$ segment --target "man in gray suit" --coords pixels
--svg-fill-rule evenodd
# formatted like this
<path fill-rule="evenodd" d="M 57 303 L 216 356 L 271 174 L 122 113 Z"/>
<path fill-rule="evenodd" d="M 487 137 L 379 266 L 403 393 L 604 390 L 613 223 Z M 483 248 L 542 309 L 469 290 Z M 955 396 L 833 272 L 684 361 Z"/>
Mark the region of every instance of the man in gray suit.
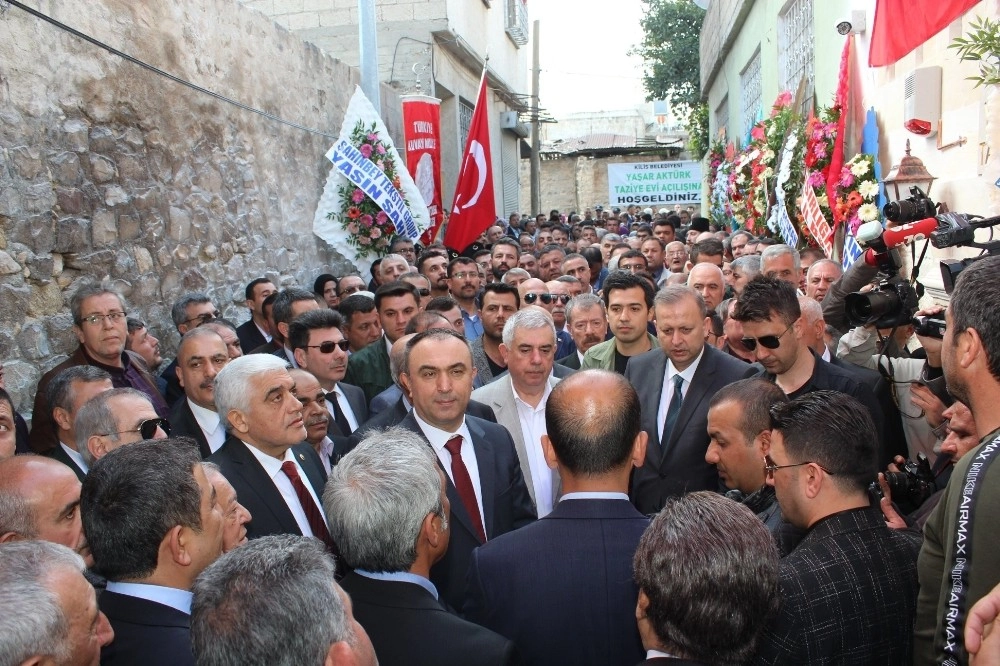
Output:
<path fill-rule="evenodd" d="M 649 436 L 645 464 L 634 472 L 630 493 L 632 501 L 641 512 L 649 514 L 659 512 L 668 497 L 700 490 L 719 490 L 717 470 L 705 460 L 709 439 L 707 431 L 707 415 L 710 398 L 722 387 L 742 378 L 747 369 L 746 364 L 706 344 L 706 330 L 710 325 L 704 300 L 698 292 L 686 286 L 671 285 L 659 290 L 654 299 L 655 320 L 660 347 L 631 358 L 624 374 L 635 388 L 640 398 L 643 429 Z"/>
<path fill-rule="evenodd" d="M 555 326 L 549 314 L 539 308 L 531 307 L 517 311 L 507 320 L 503 329 L 503 339 L 500 350 L 507 364 L 508 372 L 494 382 L 473 391 L 472 398 L 490 406 L 496 415 L 498 423 L 506 428 L 511 434 L 525 481 L 540 518 L 551 512 L 558 495 L 559 485 L 558 473 L 547 465 L 541 446 L 541 437 L 546 434 L 545 409 L 549 393 L 560 380 L 552 374 L 556 344 Z"/>

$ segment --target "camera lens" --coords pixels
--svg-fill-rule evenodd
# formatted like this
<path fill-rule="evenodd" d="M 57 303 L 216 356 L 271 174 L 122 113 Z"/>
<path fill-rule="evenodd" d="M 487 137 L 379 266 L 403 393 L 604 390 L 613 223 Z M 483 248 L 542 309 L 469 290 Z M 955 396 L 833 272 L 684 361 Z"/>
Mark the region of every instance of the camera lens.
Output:
<path fill-rule="evenodd" d="M 845 298 L 845 308 L 848 319 L 853 326 L 860 326 L 874 323 L 888 315 L 902 310 L 902 304 L 898 294 L 892 289 L 881 289 L 865 293 L 850 293 Z"/>

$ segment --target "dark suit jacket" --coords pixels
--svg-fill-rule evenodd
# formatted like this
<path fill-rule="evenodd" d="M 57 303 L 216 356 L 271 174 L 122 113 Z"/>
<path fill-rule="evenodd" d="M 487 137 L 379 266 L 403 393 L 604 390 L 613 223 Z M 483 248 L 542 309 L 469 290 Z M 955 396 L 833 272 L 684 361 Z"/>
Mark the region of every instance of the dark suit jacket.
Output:
<path fill-rule="evenodd" d="M 178 363 L 176 358 L 160 373 L 159 377 L 166 383 L 166 388 L 164 395 L 167 404 L 172 407 L 185 396 L 183 388 L 180 384 L 177 374 Z"/>
<path fill-rule="evenodd" d="M 522 663 L 512 642 L 489 630 L 462 619 L 448 612 L 428 591 L 413 583 L 377 580 L 351 573 L 341 581 L 341 586 L 351 597 L 354 615 L 372 641 L 380 666 L 467 666 L 471 664 L 494 665 L 505 665 Z"/>
<path fill-rule="evenodd" d="M 260 346 L 267 344 L 267 340 L 261 333 L 251 318 L 251 319 L 237 327 L 236 332 L 243 351 L 248 354 Z"/>
<path fill-rule="evenodd" d="M 507 430 L 498 424 L 467 416 L 466 423 L 472 439 L 481 484 L 484 528 L 488 540 L 533 522 L 537 516 L 524 480 L 513 443 Z M 466 510 L 450 477 L 450 470 L 444 470 L 447 481 L 447 496 L 451 505 L 451 531 L 449 547 L 445 557 L 431 569 L 431 580 L 437 588 L 441 599 L 453 608 L 460 608 L 464 597 L 466 579 L 473 550 L 482 544 L 472 525 L 472 520 Z M 424 436 L 412 412 L 401 421 L 399 425 Z"/>
<path fill-rule="evenodd" d="M 860 383 L 868 386 L 874 394 L 881 409 L 884 419 L 883 447 L 880 452 L 879 469 L 884 469 L 889 463 L 893 462 L 895 456 L 900 455 L 907 459 L 909 455 L 905 434 L 902 424 L 902 417 L 894 401 L 890 387 L 878 371 L 859 366 L 839 358 L 835 353 L 831 353 L 829 364 L 848 373 Z"/>
<path fill-rule="evenodd" d="M 252 516 L 251 522 L 246 526 L 248 539 L 274 534 L 285 534 L 302 535 L 299 527 L 277 488 L 258 461 L 248 449 L 249 445 L 238 439 L 233 438 L 207 460 L 218 464 L 222 473 L 237 492 L 239 502 L 246 507 Z M 318 455 L 309 444 L 298 444 L 291 448 L 317 496 L 321 499 L 327 477 Z"/>
<path fill-rule="evenodd" d="M 178 666 L 195 665 L 190 634 L 190 616 L 170 607 L 158 603 L 105 590 L 98 597 L 99 608 L 107 617 L 114 632 L 114 640 L 101 650 L 101 665 L 132 666 L 139 663 L 145 666 Z"/>
<path fill-rule="evenodd" d="M 556 363 L 574 370 L 581 370 L 581 364 L 580 357 L 575 349 L 571 354 L 557 360 Z"/>
<path fill-rule="evenodd" d="M 197 442 L 202 459 L 208 459 L 212 454 L 211 449 L 203 432 L 193 413 L 186 396 L 174 405 L 169 418 L 171 429 L 171 436 L 189 437 Z M 223 446 L 236 439 L 227 432 Z"/>
<path fill-rule="evenodd" d="M 643 658 L 644 653 L 635 618 L 638 590 L 633 580 L 632 561 L 637 545 L 650 521 L 627 502 L 622 500 L 561 500 L 549 515 L 515 532 L 493 539 L 473 552 L 468 578 L 468 592 L 464 608 L 464 616 L 514 641 L 528 664 L 572 664 L 576 666 L 631 666 Z"/>
<path fill-rule="evenodd" d="M 347 369 L 343 382 L 362 388 L 367 405 L 374 397 L 393 384 L 389 363 L 389 357 L 386 345 L 386 339 L 384 336 L 349 357 Z"/>
<path fill-rule="evenodd" d="M 348 450 L 352 450 L 364 435 L 372 430 L 388 428 L 399 423 L 408 413 L 402 394 L 393 405 L 368 419 L 354 434 L 351 439 Z M 484 404 L 474 400 L 470 400 L 465 411 L 467 415 L 476 417 L 497 424 L 495 413 L 490 406 Z"/>
<path fill-rule="evenodd" d="M 64 464 L 70 468 L 74 472 L 81 483 L 83 482 L 86 477 L 86 473 L 80 468 L 77 465 L 64 450 L 60 443 L 56 443 L 58 444 L 45 455 Z"/>
<path fill-rule="evenodd" d="M 725 354 L 706 344 L 701 361 L 683 400 L 680 412 L 665 451 L 661 448 L 658 412 L 667 360 L 666 352 L 659 348 L 630 358 L 625 375 L 637 392 L 640 400 L 642 428 L 649 435 L 645 464 L 633 472 L 630 496 L 641 513 L 650 514 L 659 512 L 668 497 L 701 490 L 718 491 L 719 483 L 716 468 L 704 460 L 709 441 L 707 430 L 708 403 L 719 389 L 742 378 L 748 367 L 745 363 Z"/>
<path fill-rule="evenodd" d="M 365 397 L 364 392 L 358 387 L 343 382 L 339 382 L 336 387 L 343 392 L 353 412 L 359 427 L 367 421 L 369 417 L 368 402 Z M 339 437 L 346 439 L 353 433 L 343 433 L 337 425 L 332 416 L 331 417 L 328 424 L 328 433 L 331 439 Z"/>
<path fill-rule="evenodd" d="M 794 551 L 780 562 L 782 607 L 763 634 L 753 664 L 910 664 L 918 582 L 916 562 L 921 540 L 918 533 L 888 529 L 878 508 L 867 507 L 836 513 L 817 522 Z"/>

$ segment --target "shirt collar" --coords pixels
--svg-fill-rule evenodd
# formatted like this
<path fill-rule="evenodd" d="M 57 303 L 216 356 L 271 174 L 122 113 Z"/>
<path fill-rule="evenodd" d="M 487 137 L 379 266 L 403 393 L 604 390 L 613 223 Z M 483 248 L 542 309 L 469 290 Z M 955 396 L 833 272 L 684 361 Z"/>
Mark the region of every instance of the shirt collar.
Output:
<path fill-rule="evenodd" d="M 79 452 L 60 441 L 59 444 L 70 458 L 85 474 L 89 472 L 89 467 Z"/>
<path fill-rule="evenodd" d="M 127 596 L 143 599 L 167 606 L 190 616 L 191 611 L 192 595 L 190 591 L 148 584 L 108 581 L 106 590 Z"/>
<path fill-rule="evenodd" d="M 376 580 L 402 582 L 415 584 L 421 587 L 430 593 L 436 600 L 440 598 L 435 585 L 428 579 L 418 575 L 407 572 L 374 572 L 361 569 L 355 569 L 354 573 L 367 578 Z"/>
<path fill-rule="evenodd" d="M 188 405 L 195 419 L 198 423 L 202 430 L 210 434 L 215 432 L 221 423 L 221 419 L 217 412 L 198 405 L 188 398 L 187 399 Z"/>
<path fill-rule="evenodd" d="M 517 390 L 513 385 L 513 381 L 511 379 L 511 386 L 515 401 L 515 402 L 530 410 L 536 411 L 540 410 L 544 411 L 547 400 L 552 389 L 550 381 L 552 375 L 550 370 L 550 374 L 546 381 L 543 395 L 536 408 L 532 406 L 521 398 Z"/>
<path fill-rule="evenodd" d="M 419 426 L 431 445 L 436 451 L 440 451 L 450 439 L 456 435 L 461 435 L 471 444 L 470 436 L 463 415 L 463 420 L 458 429 L 454 432 L 448 432 L 429 424 L 421 418 L 414 408 L 412 412 Z"/>
<path fill-rule="evenodd" d="M 287 461 L 295 461 L 294 455 L 290 448 L 286 450 L 282 458 L 278 459 L 271 456 L 261 451 L 252 445 L 246 444 L 251 454 L 252 454 L 264 468 L 268 475 L 272 480 L 280 473 L 282 464 Z"/>
<path fill-rule="evenodd" d="M 705 346 L 703 346 L 697 357 L 685 370 L 678 372 L 668 356 L 664 385 L 676 375 L 679 374 L 687 385 L 691 383 L 699 365 L 704 355 Z"/>
<path fill-rule="evenodd" d="M 587 499 L 610 500 L 622 500 L 629 501 L 628 494 L 621 492 L 597 491 L 575 492 L 567 493 L 561 496 L 560 501 L 566 500 Z"/>

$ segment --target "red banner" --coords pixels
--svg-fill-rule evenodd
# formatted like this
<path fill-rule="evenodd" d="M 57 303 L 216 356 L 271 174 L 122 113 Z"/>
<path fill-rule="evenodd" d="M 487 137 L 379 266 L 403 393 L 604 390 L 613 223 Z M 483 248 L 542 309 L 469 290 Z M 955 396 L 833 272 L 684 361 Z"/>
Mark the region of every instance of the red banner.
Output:
<path fill-rule="evenodd" d="M 404 141 L 407 167 L 428 208 L 431 224 L 421 237 L 421 241 L 425 246 L 435 239 L 443 220 L 441 184 L 440 113 L 440 99 L 419 95 L 402 97 L 402 104 L 404 124 Z"/>
<path fill-rule="evenodd" d="M 869 67 L 884 66 L 895 63 L 947 27 L 950 23 L 977 4 L 980 0 L 877 0 L 869 50 Z"/>
<path fill-rule="evenodd" d="M 804 182 L 800 208 L 807 228 L 820 245 L 827 257 L 832 257 L 833 244 L 832 246 L 833 234 L 832 229 L 825 218 L 813 188 L 808 181 L 808 171 Z"/>
<path fill-rule="evenodd" d="M 496 213 L 488 118 L 489 114 L 486 79 L 484 70 L 473 114 L 454 197 L 453 208 L 445 234 L 445 245 L 461 253 L 496 220 Z"/>

